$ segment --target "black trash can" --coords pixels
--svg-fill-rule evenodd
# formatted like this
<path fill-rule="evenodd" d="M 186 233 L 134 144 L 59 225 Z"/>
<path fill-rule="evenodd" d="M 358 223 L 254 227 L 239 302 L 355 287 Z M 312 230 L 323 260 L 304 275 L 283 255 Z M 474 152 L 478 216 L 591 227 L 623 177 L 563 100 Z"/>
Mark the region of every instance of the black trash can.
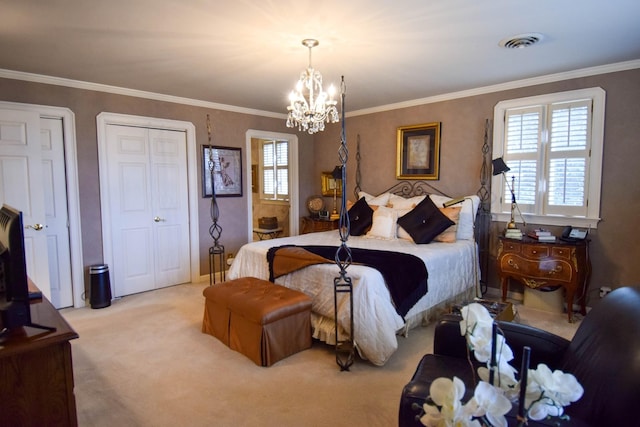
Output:
<path fill-rule="evenodd" d="M 90 267 L 90 280 L 91 284 L 90 293 L 90 304 L 93 309 L 97 309 L 107 307 L 111 305 L 111 297 L 112 299 L 108 265 L 104 264 L 94 265 Z"/>

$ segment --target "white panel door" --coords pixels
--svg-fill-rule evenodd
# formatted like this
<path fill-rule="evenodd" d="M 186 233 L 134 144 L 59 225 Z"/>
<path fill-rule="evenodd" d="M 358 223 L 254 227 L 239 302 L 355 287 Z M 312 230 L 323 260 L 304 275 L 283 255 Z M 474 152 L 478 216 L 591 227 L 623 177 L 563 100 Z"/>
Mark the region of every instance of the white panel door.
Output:
<path fill-rule="evenodd" d="M 154 235 L 156 287 L 163 287 L 190 281 L 188 186 L 186 167 L 187 162 L 186 153 L 186 138 L 184 132 L 150 129 L 149 134 L 151 174 L 152 206 L 154 218 Z"/>
<path fill-rule="evenodd" d="M 61 308 L 73 306 L 73 300 L 68 211 L 64 151 L 63 127 L 62 118 L 40 118 L 40 134 L 45 213 L 47 226 L 46 230 L 49 265 L 49 273 L 51 292 L 51 301 L 55 308 Z"/>
<path fill-rule="evenodd" d="M 31 112 L 4 109 L 0 109 L 0 203 L 5 203 L 22 211 L 25 230 L 25 252 L 28 274 L 47 298 L 51 298 L 49 279 L 48 256 L 46 233 L 45 229 L 47 225 L 45 216 L 42 169 L 39 114 Z"/>
<path fill-rule="evenodd" d="M 108 165 L 109 206 L 111 213 L 113 264 L 110 268 L 115 297 L 122 296 L 190 281 L 189 233 L 186 160 L 186 140 L 183 132 L 114 125 L 108 125 L 106 129 Z"/>

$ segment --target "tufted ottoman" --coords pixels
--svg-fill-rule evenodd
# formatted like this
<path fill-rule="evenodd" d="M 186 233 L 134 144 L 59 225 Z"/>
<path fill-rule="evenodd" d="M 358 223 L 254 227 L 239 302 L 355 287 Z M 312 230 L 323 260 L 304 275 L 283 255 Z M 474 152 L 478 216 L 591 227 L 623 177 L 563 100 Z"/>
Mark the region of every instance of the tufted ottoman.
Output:
<path fill-rule="evenodd" d="M 293 354 L 311 346 L 311 327 L 310 322 L 311 300 L 306 294 L 263 280 L 251 277 L 246 277 L 224 282 L 220 284 L 207 287 L 203 292 L 205 299 L 205 307 L 202 328 L 202 332 L 215 336 L 232 349 L 242 353 L 259 365 L 269 366 Z"/>

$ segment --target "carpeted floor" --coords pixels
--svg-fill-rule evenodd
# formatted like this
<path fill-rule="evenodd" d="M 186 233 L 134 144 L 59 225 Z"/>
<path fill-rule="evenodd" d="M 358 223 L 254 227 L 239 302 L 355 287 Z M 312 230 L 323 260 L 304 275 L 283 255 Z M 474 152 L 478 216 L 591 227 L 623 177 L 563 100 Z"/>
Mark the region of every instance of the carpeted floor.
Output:
<path fill-rule="evenodd" d="M 181 285 L 114 300 L 111 306 L 101 309 L 62 309 L 63 315 L 80 336 L 72 345 L 77 411 L 80 426 L 311 426 L 396 426 L 400 392 L 411 377 L 422 355 L 432 351 L 433 326 L 412 329 L 407 338 L 399 337 L 399 349 L 383 368 L 358 359 L 348 372 L 340 372 L 331 346 L 314 341 L 312 348 L 289 357 L 268 368 L 259 367 L 244 356 L 229 349 L 215 338 L 201 332 L 203 305 L 202 291 L 208 284 Z M 578 323 L 568 324 L 564 315 L 533 310 L 520 306 L 518 310 L 521 322 L 544 327 L 570 339 Z"/>

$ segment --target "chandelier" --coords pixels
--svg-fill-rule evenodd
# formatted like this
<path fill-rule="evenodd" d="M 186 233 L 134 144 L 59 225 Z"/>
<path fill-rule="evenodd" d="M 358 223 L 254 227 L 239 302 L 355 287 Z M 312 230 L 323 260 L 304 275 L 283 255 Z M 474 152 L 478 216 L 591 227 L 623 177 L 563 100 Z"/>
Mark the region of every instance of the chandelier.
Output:
<path fill-rule="evenodd" d="M 296 86 L 295 90 L 291 92 L 289 96 L 290 104 L 287 108 L 288 112 L 287 123 L 287 127 L 297 127 L 299 131 L 303 130 L 311 134 L 324 130 L 325 126 L 325 121 L 328 123 L 335 123 L 339 120 L 337 108 L 336 109 L 337 101 L 333 100 L 333 96 L 335 92 L 333 85 L 329 87 L 328 92 L 324 92 L 322 86 L 322 76 L 319 71 L 313 69 L 311 61 L 311 49 L 320 43 L 314 39 L 305 39 L 301 43 L 309 49 L 309 67 L 301 73 L 300 78 Z"/>

